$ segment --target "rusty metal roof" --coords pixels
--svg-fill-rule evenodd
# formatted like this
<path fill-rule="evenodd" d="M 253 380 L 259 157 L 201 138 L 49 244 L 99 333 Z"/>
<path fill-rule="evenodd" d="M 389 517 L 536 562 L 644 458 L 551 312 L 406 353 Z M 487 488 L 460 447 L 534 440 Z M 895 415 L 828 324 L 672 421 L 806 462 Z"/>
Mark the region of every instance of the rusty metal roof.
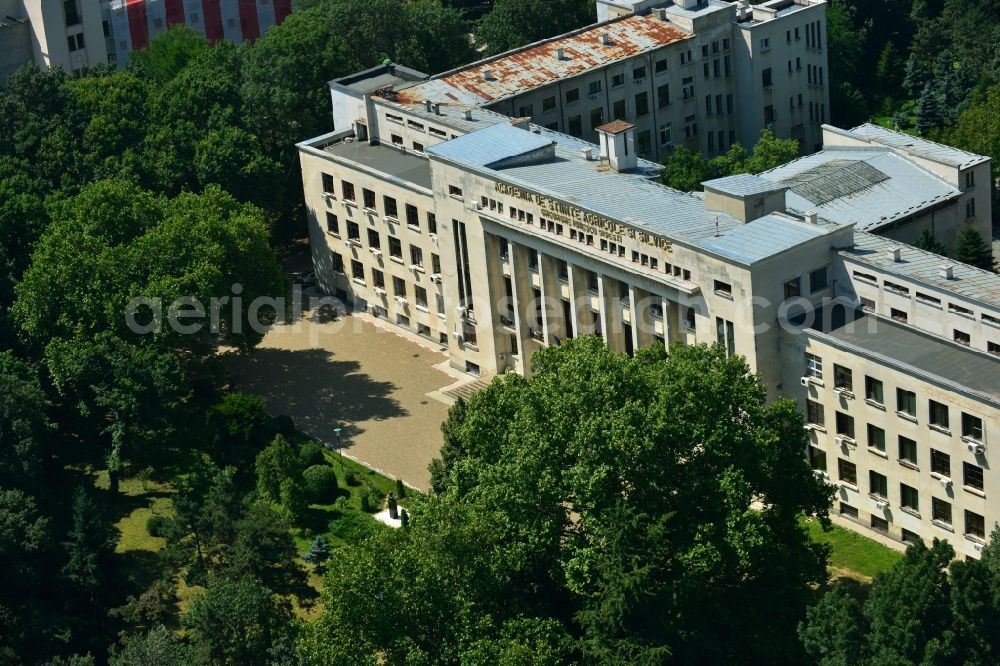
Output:
<path fill-rule="evenodd" d="M 405 103 L 419 103 L 426 99 L 448 103 L 469 103 L 473 97 L 481 104 L 492 103 L 579 74 L 691 37 L 686 33 L 652 15 L 640 16 L 633 15 L 599 24 L 473 63 L 465 67 L 438 75 L 429 80 L 400 90 L 396 100 Z"/>
<path fill-rule="evenodd" d="M 595 128 L 596 131 L 603 132 L 610 134 L 619 134 L 635 127 L 634 125 L 625 121 L 617 119 Z"/>

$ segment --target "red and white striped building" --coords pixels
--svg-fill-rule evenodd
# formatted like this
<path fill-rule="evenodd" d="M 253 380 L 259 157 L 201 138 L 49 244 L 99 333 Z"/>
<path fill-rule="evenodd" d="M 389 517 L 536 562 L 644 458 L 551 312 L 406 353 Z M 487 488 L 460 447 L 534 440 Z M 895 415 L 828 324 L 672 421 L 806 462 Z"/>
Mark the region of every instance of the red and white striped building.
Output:
<path fill-rule="evenodd" d="M 224 40 L 236 43 L 257 38 L 269 28 L 282 22 L 291 12 L 291 0 L 109 0 L 103 4 L 104 30 L 108 48 L 109 61 L 113 59 L 120 65 L 126 64 L 130 51 L 146 47 L 152 39 L 173 25 L 182 24 L 200 32 L 212 43 Z"/>

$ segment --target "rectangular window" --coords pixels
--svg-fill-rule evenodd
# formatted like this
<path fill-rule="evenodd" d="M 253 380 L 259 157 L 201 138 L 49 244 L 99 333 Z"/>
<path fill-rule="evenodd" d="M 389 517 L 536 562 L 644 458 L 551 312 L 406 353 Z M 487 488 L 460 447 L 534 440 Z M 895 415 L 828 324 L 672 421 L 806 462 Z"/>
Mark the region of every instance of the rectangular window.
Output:
<path fill-rule="evenodd" d="M 801 281 L 799 277 L 784 282 L 784 296 L 786 299 L 800 296 L 801 292 Z"/>
<path fill-rule="evenodd" d="M 355 192 L 354 185 L 351 183 L 346 181 L 342 181 L 341 185 L 342 189 L 342 194 L 343 198 L 347 201 L 355 201 Z"/>
<path fill-rule="evenodd" d="M 897 412 L 916 418 L 916 396 L 914 392 L 905 390 L 897 387 L 896 396 L 896 406 Z"/>
<path fill-rule="evenodd" d="M 411 256 L 411 265 L 421 267 L 423 267 L 423 261 L 422 248 L 412 245 L 410 246 Z"/>
<path fill-rule="evenodd" d="M 645 78 L 646 74 L 646 66 L 640 66 L 633 69 L 633 80 L 639 80 Z"/>
<path fill-rule="evenodd" d="M 862 272 L 854 270 L 852 274 L 854 278 L 855 278 L 861 281 L 866 282 L 877 285 L 878 281 L 875 275 Z"/>
<path fill-rule="evenodd" d="M 427 302 L 427 292 L 425 288 L 420 286 L 415 286 L 415 292 L 414 294 L 416 307 L 426 308 L 428 303 Z"/>
<path fill-rule="evenodd" d="M 602 125 L 604 121 L 604 117 L 603 115 L 604 111 L 603 107 L 597 107 L 599 108 L 592 109 L 590 113 L 590 121 L 591 129 L 593 130 Z"/>
<path fill-rule="evenodd" d="M 886 498 L 888 495 L 887 477 L 875 471 L 869 471 L 869 493 L 877 497 Z"/>
<path fill-rule="evenodd" d="M 822 404 L 811 400 L 807 400 L 807 422 L 819 426 L 825 426 L 825 421 L 824 408 Z"/>
<path fill-rule="evenodd" d="M 885 430 L 877 426 L 868 423 L 867 428 L 867 446 L 870 448 L 884 453 L 886 445 L 886 435 Z"/>
<path fill-rule="evenodd" d="M 954 329 L 953 334 L 953 338 L 955 342 L 961 344 L 965 346 L 971 346 L 971 337 L 969 333 L 956 329 Z"/>
<path fill-rule="evenodd" d="M 597 80 L 589 82 L 588 87 L 588 95 L 594 95 L 599 94 L 602 90 L 602 84 L 601 80 Z"/>
<path fill-rule="evenodd" d="M 908 316 L 906 312 L 902 310 L 894 308 L 890 308 L 890 315 L 891 319 L 904 323 L 908 321 Z"/>
<path fill-rule="evenodd" d="M 834 387 L 840 389 L 850 392 L 853 392 L 853 374 L 851 369 L 835 364 L 834 365 Z"/>
<path fill-rule="evenodd" d="M 876 403 L 880 405 L 884 404 L 883 382 L 866 375 L 865 380 L 865 394 L 866 400 Z"/>
<path fill-rule="evenodd" d="M 388 196 L 384 196 L 383 198 L 385 213 L 386 216 L 393 218 L 398 218 L 398 212 L 396 199 Z"/>
<path fill-rule="evenodd" d="M 322 176 L 322 180 L 323 192 L 327 194 L 335 194 L 335 188 L 334 179 L 332 175 L 323 172 Z"/>
<path fill-rule="evenodd" d="M 326 215 L 326 221 L 327 233 L 335 235 L 339 235 L 339 225 L 337 216 L 333 213 L 327 212 Z"/>
<path fill-rule="evenodd" d="M 929 420 L 930 424 L 939 428 L 945 429 L 949 429 L 949 410 L 947 406 L 934 400 L 929 400 Z"/>
<path fill-rule="evenodd" d="M 462 189 L 454 185 L 449 185 L 448 190 L 449 196 L 461 198 L 463 195 Z"/>
<path fill-rule="evenodd" d="M 625 120 L 627 115 L 626 110 L 626 105 L 625 100 L 618 100 L 613 103 L 612 108 L 612 118 L 620 120 Z"/>
<path fill-rule="evenodd" d="M 574 88 L 567 91 L 565 96 L 567 103 L 572 103 L 580 100 L 580 93 L 579 88 Z"/>
<path fill-rule="evenodd" d="M 351 260 L 352 268 L 352 274 L 353 278 L 364 281 L 364 267 L 361 262 L 356 260 Z"/>
<path fill-rule="evenodd" d="M 384 289 L 385 284 L 384 279 L 384 275 L 382 271 L 377 269 L 372 269 L 372 273 L 373 283 L 374 287 Z"/>
<path fill-rule="evenodd" d="M 404 297 L 406 296 L 406 283 L 402 278 L 393 276 L 393 293 L 395 296 Z"/>
<path fill-rule="evenodd" d="M 915 440 L 902 436 L 898 436 L 899 460 L 916 465 L 918 461 L 917 454 L 917 443 Z"/>
<path fill-rule="evenodd" d="M 611 81 L 611 87 L 614 88 L 624 85 L 625 78 L 624 73 L 613 74 Z"/>
<path fill-rule="evenodd" d="M 950 455 L 932 448 L 930 451 L 931 457 L 931 472 L 950 478 L 951 474 L 950 467 Z"/>
<path fill-rule="evenodd" d="M 348 237 L 349 240 L 353 240 L 360 241 L 360 228 L 358 224 L 349 220 L 347 223 Z"/>
<path fill-rule="evenodd" d="M 970 199 L 966 204 L 966 218 L 973 218 L 976 214 L 975 199 Z"/>
<path fill-rule="evenodd" d="M 844 502 L 839 502 L 839 510 L 842 515 L 846 515 L 852 518 L 857 519 L 859 515 L 858 509 Z"/>
<path fill-rule="evenodd" d="M 402 259 L 402 247 L 401 242 L 398 238 L 390 237 L 389 240 L 389 244 L 390 256 L 397 259 Z"/>
<path fill-rule="evenodd" d="M 376 198 L 375 193 L 371 190 L 363 188 L 363 204 L 365 209 L 375 210 L 376 204 Z"/>
<path fill-rule="evenodd" d="M 762 86 L 767 89 L 773 85 L 772 74 L 772 68 L 765 68 L 762 72 Z"/>
<path fill-rule="evenodd" d="M 419 213 L 416 207 L 410 204 L 406 204 L 405 207 L 407 224 L 411 227 L 419 228 Z"/>
<path fill-rule="evenodd" d="M 983 468 L 977 465 L 963 461 L 963 484 L 968 487 L 982 491 L 984 489 Z"/>
<path fill-rule="evenodd" d="M 815 293 L 826 288 L 827 286 L 827 270 L 825 266 L 810 273 L 810 283 L 811 293 Z"/>
<path fill-rule="evenodd" d="M 655 63 L 654 70 L 657 73 L 661 73 L 667 70 L 668 63 L 666 58 L 657 60 Z"/>
<path fill-rule="evenodd" d="M 965 512 L 965 534 L 980 539 L 985 539 L 985 520 L 983 516 L 967 510 Z"/>
<path fill-rule="evenodd" d="M 981 418 L 962 412 L 962 437 L 968 439 L 978 442 L 982 442 L 983 438 L 983 422 Z"/>
<path fill-rule="evenodd" d="M 569 118 L 568 125 L 568 131 L 570 135 L 577 137 L 582 137 L 583 132 L 582 129 L 582 116 L 576 115 Z"/>
<path fill-rule="evenodd" d="M 543 98 L 542 103 L 542 109 L 543 113 L 551 111 L 556 108 L 556 102 L 554 96 L 551 96 Z"/>
<path fill-rule="evenodd" d="M 339 253 L 331 252 L 331 262 L 332 268 L 334 272 L 344 274 L 344 268 L 343 257 Z"/>
<path fill-rule="evenodd" d="M 806 376 L 821 380 L 823 379 L 823 369 L 821 357 L 808 353 L 804 353 L 805 372 Z"/>
<path fill-rule="evenodd" d="M 836 411 L 836 434 L 854 439 L 855 434 L 854 421 L 853 417 L 840 411 Z"/>
<path fill-rule="evenodd" d="M 838 459 L 838 477 L 841 481 L 857 487 L 857 480 L 856 465 L 849 461 L 839 458 Z"/>
<path fill-rule="evenodd" d="M 808 458 L 811 469 L 819 471 L 827 471 L 827 460 L 825 451 L 817 447 L 810 445 L 808 448 Z"/>
<path fill-rule="evenodd" d="M 659 136 L 660 144 L 665 146 L 672 143 L 672 128 L 670 122 L 665 124 L 661 124 L 659 130 Z"/>
<path fill-rule="evenodd" d="M 649 114 L 648 95 L 645 91 L 636 95 L 635 96 L 635 101 L 636 115 L 640 117 Z"/>
<path fill-rule="evenodd" d="M 428 232 L 431 234 L 437 234 L 436 218 L 435 213 L 427 213 Z"/>
<path fill-rule="evenodd" d="M 658 108 L 664 108 L 670 104 L 670 88 L 669 84 L 659 85 L 657 89 L 657 98 Z"/>
<path fill-rule="evenodd" d="M 932 497 L 932 520 L 948 525 L 951 525 L 952 521 L 952 508 L 950 503 L 935 497 Z"/>
<path fill-rule="evenodd" d="M 900 500 L 901 506 L 914 512 L 919 512 L 919 493 L 917 489 L 902 483 L 900 485 Z"/>
<path fill-rule="evenodd" d="M 380 234 L 374 229 L 368 229 L 367 231 L 369 248 L 374 249 L 380 249 Z"/>
<path fill-rule="evenodd" d="M 714 289 L 715 293 L 732 298 L 732 285 L 728 283 L 718 280 L 714 280 Z"/>
<path fill-rule="evenodd" d="M 870 517 L 870 524 L 871 528 L 881 532 L 887 533 L 889 529 L 889 524 L 887 520 L 879 517 L 872 514 Z"/>

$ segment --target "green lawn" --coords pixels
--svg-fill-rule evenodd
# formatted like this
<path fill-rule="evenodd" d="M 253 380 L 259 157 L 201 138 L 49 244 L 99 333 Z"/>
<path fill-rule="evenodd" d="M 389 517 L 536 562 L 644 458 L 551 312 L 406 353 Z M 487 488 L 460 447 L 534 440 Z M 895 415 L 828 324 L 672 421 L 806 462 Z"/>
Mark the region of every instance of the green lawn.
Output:
<path fill-rule="evenodd" d="M 818 520 L 806 518 L 805 525 L 812 539 L 817 542 L 829 545 L 831 549 L 829 561 L 830 572 L 835 576 L 847 576 L 865 582 L 869 581 L 876 573 L 887 570 L 903 557 L 902 553 L 834 524 L 829 531 L 824 531 Z"/>

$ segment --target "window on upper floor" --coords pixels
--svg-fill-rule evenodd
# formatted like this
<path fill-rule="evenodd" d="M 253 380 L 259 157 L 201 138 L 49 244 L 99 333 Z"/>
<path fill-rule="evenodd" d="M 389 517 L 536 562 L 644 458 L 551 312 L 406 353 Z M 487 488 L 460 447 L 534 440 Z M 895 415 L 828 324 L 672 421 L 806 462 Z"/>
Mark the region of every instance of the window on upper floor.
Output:
<path fill-rule="evenodd" d="M 376 206 L 376 197 L 374 191 L 370 190 L 366 188 L 363 188 L 363 207 L 370 210 L 374 210 Z"/>
<path fill-rule="evenodd" d="M 816 355 L 806 352 L 804 355 L 805 375 L 819 380 L 823 380 L 823 369 L 822 358 Z"/>
<path fill-rule="evenodd" d="M 910 438 L 903 436 L 898 436 L 898 446 L 899 460 L 916 466 L 918 462 L 917 449 L 917 442 Z"/>
<path fill-rule="evenodd" d="M 834 388 L 844 390 L 849 392 L 853 392 L 853 374 L 851 369 L 834 363 Z"/>
<path fill-rule="evenodd" d="M 932 425 L 942 429 L 949 429 L 949 411 L 948 406 L 934 400 L 928 400 L 929 412 L 929 423 Z"/>
<path fill-rule="evenodd" d="M 323 192 L 327 194 L 335 194 L 335 188 L 334 179 L 331 174 L 323 173 L 322 176 L 322 182 Z"/>
<path fill-rule="evenodd" d="M 880 405 L 884 404 L 883 382 L 866 375 L 865 380 L 865 394 L 866 400 L 876 403 Z"/>
<path fill-rule="evenodd" d="M 810 289 L 811 293 L 815 293 L 826 288 L 828 283 L 827 278 L 827 268 L 825 267 L 815 270 L 810 273 Z"/>
<path fill-rule="evenodd" d="M 962 437 L 977 442 L 983 442 L 983 420 L 979 417 L 962 412 Z"/>
<path fill-rule="evenodd" d="M 896 393 L 896 409 L 898 413 L 905 414 L 911 417 L 916 417 L 916 393 L 901 388 L 897 388 Z"/>
<path fill-rule="evenodd" d="M 951 477 L 950 455 L 944 452 L 932 448 L 930 451 L 931 465 L 931 472 L 946 477 Z"/>

